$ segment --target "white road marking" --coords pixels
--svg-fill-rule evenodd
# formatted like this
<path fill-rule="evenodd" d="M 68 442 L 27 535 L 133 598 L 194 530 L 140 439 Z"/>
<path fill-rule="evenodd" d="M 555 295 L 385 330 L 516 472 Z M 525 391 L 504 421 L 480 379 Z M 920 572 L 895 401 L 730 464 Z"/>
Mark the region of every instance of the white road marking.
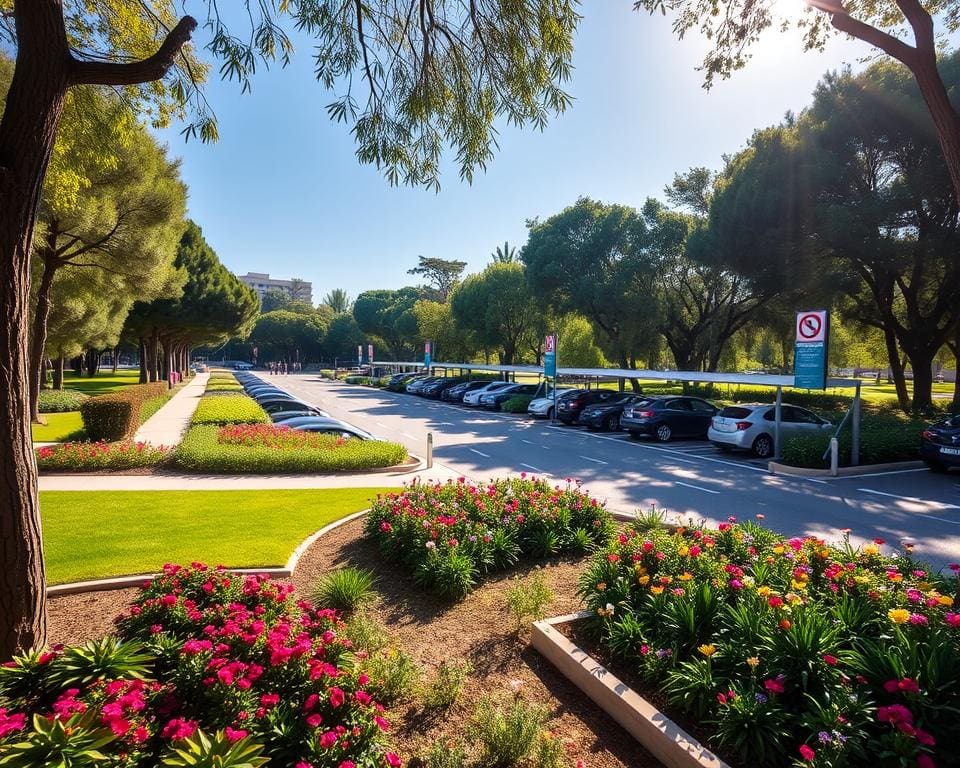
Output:
<path fill-rule="evenodd" d="M 858 491 L 915 503 L 931 505 L 943 509 L 960 509 L 960 506 L 932 500 L 913 497 L 903 496 L 867 488 L 857 488 Z"/>
<path fill-rule="evenodd" d="M 898 470 L 883 472 L 866 473 L 857 475 L 840 476 L 833 478 L 838 480 L 849 479 L 857 479 L 867 477 L 880 477 L 892 475 L 921 472 L 930 472 L 926 466 L 921 468 L 917 468 Z"/>
<path fill-rule="evenodd" d="M 386 429 L 390 429 L 390 427 L 384 423 L 378 421 L 374 423 L 380 427 Z"/>
<path fill-rule="evenodd" d="M 417 437 L 406 432 L 399 433 L 403 436 L 407 437 L 409 439 L 417 439 Z"/>
<path fill-rule="evenodd" d="M 474 453 L 486 458 L 490 458 L 490 455 L 487 454 L 475 449 L 471 448 L 469 450 Z"/>
<path fill-rule="evenodd" d="M 597 459 L 590 457 L 581 455 L 580 458 L 596 463 L 604 465 L 608 465 L 608 462 Z"/>
<path fill-rule="evenodd" d="M 710 489 L 687 483 L 680 481 L 674 480 L 674 484 L 701 491 L 716 495 L 717 495 L 721 492 L 714 490 Z"/>
<path fill-rule="evenodd" d="M 695 465 L 699 463 L 696 461 L 679 457 L 674 457 L 672 460 Z"/>
<path fill-rule="evenodd" d="M 540 469 L 536 467 L 525 463 L 521 463 L 520 466 L 524 467 L 538 473 L 544 474 L 544 470 Z"/>
<path fill-rule="evenodd" d="M 533 442 L 525 439 L 521 439 L 521 443 L 522 442 L 529 445 L 536 445 Z"/>

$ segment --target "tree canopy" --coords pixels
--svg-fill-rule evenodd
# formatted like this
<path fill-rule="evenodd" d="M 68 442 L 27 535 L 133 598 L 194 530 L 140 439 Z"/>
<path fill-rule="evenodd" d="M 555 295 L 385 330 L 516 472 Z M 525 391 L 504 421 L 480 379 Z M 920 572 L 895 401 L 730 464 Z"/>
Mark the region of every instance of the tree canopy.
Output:
<path fill-rule="evenodd" d="M 459 280 L 466 266 L 466 262 L 439 258 L 430 258 L 418 256 L 418 266 L 408 270 L 408 274 L 421 276 L 426 279 L 426 285 L 423 290 L 428 293 L 436 300 L 442 302 L 446 301 Z"/>

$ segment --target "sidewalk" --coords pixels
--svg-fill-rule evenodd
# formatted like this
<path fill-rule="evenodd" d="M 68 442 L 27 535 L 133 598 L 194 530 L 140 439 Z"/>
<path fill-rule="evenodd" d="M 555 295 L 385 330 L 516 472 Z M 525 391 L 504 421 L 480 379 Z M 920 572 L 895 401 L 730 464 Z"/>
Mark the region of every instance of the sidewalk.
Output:
<path fill-rule="evenodd" d="M 154 445 L 175 446 L 179 444 L 199 403 L 210 375 L 209 373 L 199 373 L 169 400 L 164 406 L 141 426 L 134 436 L 135 442 L 146 442 Z"/>

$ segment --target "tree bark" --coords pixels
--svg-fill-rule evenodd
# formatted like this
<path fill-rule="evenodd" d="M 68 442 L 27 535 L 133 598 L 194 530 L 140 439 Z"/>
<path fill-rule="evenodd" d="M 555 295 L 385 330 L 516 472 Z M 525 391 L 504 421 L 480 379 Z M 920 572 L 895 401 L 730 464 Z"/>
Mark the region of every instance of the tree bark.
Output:
<path fill-rule="evenodd" d="M 911 365 L 913 373 L 913 392 L 912 407 L 915 412 L 928 412 L 932 406 L 932 386 L 933 380 L 932 369 L 935 350 L 932 351 L 914 351 L 910 356 Z"/>
<path fill-rule="evenodd" d="M 148 383 L 147 364 L 147 354 L 146 345 L 143 337 L 141 335 L 138 339 L 139 369 L 140 367 L 139 383 Z"/>
<path fill-rule="evenodd" d="M 53 388 L 56 390 L 63 390 L 65 359 L 61 353 L 54 361 L 53 370 Z"/>
<path fill-rule="evenodd" d="M 118 355 L 119 347 L 115 346 L 112 351 L 112 374 L 115 375 L 117 374 L 118 366 Z"/>
<path fill-rule="evenodd" d="M 904 372 L 904 366 L 900 359 L 895 334 L 891 329 L 885 327 L 884 332 L 885 343 L 887 348 L 889 365 L 894 383 L 899 407 L 906 412 L 910 410 L 910 398 L 907 390 Z"/>
<path fill-rule="evenodd" d="M 30 358 L 34 373 L 30 382 L 30 416 L 32 422 L 39 422 L 38 399 L 44 376 L 44 352 L 46 343 L 48 322 L 51 305 L 51 297 L 53 281 L 58 264 L 50 252 L 55 248 L 56 234 L 55 228 L 51 228 L 43 257 L 43 270 L 38 290 L 30 348 Z"/>
<path fill-rule="evenodd" d="M 147 344 L 147 369 L 149 382 L 155 382 L 159 380 L 158 373 L 159 337 L 159 330 L 153 329 Z"/>

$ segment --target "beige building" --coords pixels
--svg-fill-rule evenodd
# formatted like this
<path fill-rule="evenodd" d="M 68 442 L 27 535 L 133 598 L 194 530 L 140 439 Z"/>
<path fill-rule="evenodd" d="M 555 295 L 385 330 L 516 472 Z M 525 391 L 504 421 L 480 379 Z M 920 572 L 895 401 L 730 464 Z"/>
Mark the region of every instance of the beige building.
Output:
<path fill-rule="evenodd" d="M 312 305 L 312 283 L 297 278 L 293 278 L 288 280 L 273 278 L 267 273 L 255 273 L 249 272 L 245 275 L 237 275 L 238 279 L 254 290 L 262 300 L 265 291 L 274 289 L 286 291 L 293 299 L 300 300 Z"/>

